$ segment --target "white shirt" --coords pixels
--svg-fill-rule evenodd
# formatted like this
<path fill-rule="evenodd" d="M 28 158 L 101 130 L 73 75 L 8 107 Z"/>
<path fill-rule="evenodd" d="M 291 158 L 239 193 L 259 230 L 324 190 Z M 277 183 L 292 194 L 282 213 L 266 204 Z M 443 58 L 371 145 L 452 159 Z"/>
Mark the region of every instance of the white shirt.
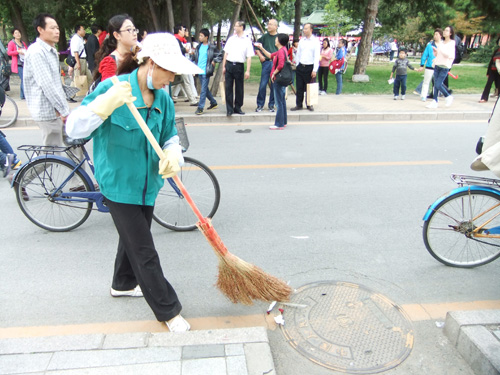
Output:
<path fill-rule="evenodd" d="M 251 39 L 243 35 L 242 38 L 235 34 L 228 39 L 226 44 L 224 50 L 227 55 L 226 61 L 234 62 L 239 63 L 245 63 L 247 58 L 255 55 Z"/>
<path fill-rule="evenodd" d="M 84 46 L 84 41 L 82 37 L 75 33 L 71 39 L 70 43 L 71 53 L 74 57 L 75 52 L 79 54 L 81 59 L 82 58 L 86 58 L 86 54 Z"/>
<path fill-rule="evenodd" d="M 318 39 L 312 34 L 309 38 L 304 37 L 300 39 L 298 47 L 297 56 L 297 60 L 299 64 L 308 65 L 314 65 L 313 70 L 315 72 L 317 72 L 319 66 L 320 52 L 320 44 Z"/>

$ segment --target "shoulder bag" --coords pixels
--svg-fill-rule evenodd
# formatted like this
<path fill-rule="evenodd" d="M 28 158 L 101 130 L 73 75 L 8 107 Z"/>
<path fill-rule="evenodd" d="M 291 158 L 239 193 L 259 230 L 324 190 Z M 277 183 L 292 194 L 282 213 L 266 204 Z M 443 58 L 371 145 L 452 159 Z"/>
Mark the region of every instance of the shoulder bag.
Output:
<path fill-rule="evenodd" d="M 292 69 L 291 64 L 285 52 L 286 59 L 283 67 L 280 71 L 280 72 L 276 74 L 275 83 L 277 83 L 282 86 L 287 86 L 291 84 L 292 84 Z"/>

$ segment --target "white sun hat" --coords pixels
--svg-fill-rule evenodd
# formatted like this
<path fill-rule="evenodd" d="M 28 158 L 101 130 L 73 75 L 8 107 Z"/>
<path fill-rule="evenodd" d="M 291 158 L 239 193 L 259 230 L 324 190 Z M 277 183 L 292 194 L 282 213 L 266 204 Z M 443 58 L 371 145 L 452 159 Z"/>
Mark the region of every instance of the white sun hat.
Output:
<path fill-rule="evenodd" d="M 201 74 L 204 72 L 199 67 L 184 56 L 183 55 L 180 48 L 179 43 L 173 35 L 168 33 L 154 33 L 146 35 L 148 36 L 142 41 L 142 49 L 137 55 L 140 64 L 145 57 L 150 57 L 157 65 L 166 70 L 179 74 Z"/>

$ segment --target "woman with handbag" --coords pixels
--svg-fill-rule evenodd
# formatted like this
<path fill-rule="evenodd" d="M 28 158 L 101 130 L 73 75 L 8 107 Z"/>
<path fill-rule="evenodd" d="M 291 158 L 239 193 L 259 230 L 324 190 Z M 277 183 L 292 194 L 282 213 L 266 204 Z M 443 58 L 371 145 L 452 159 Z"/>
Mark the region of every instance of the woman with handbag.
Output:
<path fill-rule="evenodd" d="M 14 39 L 8 43 L 8 47 L 7 54 L 12 57 L 11 66 L 11 72 L 18 74 L 21 82 L 20 85 L 20 99 L 23 100 L 25 99 L 24 93 L 23 76 L 24 57 L 27 49 L 26 45 L 21 39 L 22 36 L 20 30 L 15 27 L 12 32 Z"/>
<path fill-rule="evenodd" d="M 288 51 L 286 47 L 289 39 L 288 35 L 280 33 L 277 36 L 275 40 L 275 45 L 279 50 L 271 54 L 263 48 L 262 44 L 258 43 L 253 44 L 267 57 L 273 59 L 273 65 L 270 76 L 271 80 L 274 84 L 274 92 L 275 102 L 277 106 L 277 110 L 275 120 L 275 124 L 269 127 L 270 130 L 283 130 L 287 123 L 287 113 L 285 95 L 287 84 L 276 79 L 284 68 L 287 61 L 287 57 Z M 286 69 L 290 69 L 290 80 L 289 85 L 291 82 L 291 67 L 289 61 Z"/>

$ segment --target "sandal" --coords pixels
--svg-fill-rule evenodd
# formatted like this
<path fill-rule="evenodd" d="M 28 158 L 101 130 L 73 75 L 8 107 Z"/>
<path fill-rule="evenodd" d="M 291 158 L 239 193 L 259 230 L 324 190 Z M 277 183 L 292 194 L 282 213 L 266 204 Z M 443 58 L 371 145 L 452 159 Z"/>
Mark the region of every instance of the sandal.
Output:
<path fill-rule="evenodd" d="M 487 100 L 482 99 L 478 102 L 481 103 L 487 103 Z"/>

